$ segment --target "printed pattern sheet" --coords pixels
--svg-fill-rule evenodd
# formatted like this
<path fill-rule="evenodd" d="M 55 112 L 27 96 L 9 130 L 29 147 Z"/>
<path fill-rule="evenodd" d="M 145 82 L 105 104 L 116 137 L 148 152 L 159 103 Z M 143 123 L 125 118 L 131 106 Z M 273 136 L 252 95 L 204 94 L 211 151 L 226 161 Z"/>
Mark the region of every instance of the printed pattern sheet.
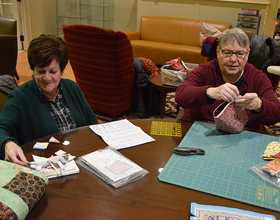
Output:
<path fill-rule="evenodd" d="M 245 210 L 238 209 L 227 207 L 220 206 L 202 205 L 195 203 L 191 203 L 191 212 L 194 216 L 190 216 L 190 220 L 276 220 L 275 216 L 270 215 L 253 212 Z"/>
<path fill-rule="evenodd" d="M 204 192 L 219 196 L 270 209 L 280 211 L 280 200 L 279 189 L 275 186 L 263 180 L 251 170 L 251 167 L 266 162 L 262 159 L 262 155 L 268 143 L 275 141 L 279 141 L 279 137 L 256 133 L 255 132 L 243 131 L 238 134 L 227 134 L 217 131 L 215 125 L 202 122 L 195 122 L 178 147 L 183 147 L 200 148 L 206 151 L 206 155 L 181 156 L 173 154 L 158 177 L 161 181 Z"/>

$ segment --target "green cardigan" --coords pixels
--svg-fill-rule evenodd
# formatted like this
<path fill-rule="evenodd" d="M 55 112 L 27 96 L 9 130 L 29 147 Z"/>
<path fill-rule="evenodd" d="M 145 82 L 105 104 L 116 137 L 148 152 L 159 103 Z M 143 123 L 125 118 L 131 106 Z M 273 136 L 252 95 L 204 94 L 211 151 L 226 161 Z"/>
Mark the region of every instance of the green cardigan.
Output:
<path fill-rule="evenodd" d="M 0 115 L 0 159 L 4 159 L 4 148 L 3 144 L 8 140 L 12 140 L 17 144 L 21 145 L 45 136 L 60 132 L 57 127 L 46 104 L 47 102 L 39 90 L 35 80 L 31 80 L 11 92 L 5 105 Z M 66 79 L 61 79 L 60 85 L 61 83 L 64 98 L 74 117 L 77 127 L 94 124 L 98 123 L 97 117 L 90 107 L 78 85 L 73 81 Z"/>

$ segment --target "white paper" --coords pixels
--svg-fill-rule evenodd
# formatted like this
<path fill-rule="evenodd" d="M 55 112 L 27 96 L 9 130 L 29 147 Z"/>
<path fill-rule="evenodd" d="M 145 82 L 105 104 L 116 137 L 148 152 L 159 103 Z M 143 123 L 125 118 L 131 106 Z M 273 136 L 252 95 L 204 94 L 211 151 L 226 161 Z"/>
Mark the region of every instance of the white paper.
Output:
<path fill-rule="evenodd" d="M 48 158 L 38 156 L 34 155 L 32 155 L 33 159 L 33 161 L 34 161 L 36 166 L 41 166 L 47 162 L 48 160 Z"/>
<path fill-rule="evenodd" d="M 61 176 L 71 175 L 72 174 L 79 173 L 79 169 L 75 161 L 74 160 L 75 156 L 68 154 L 68 158 L 69 157 L 67 161 L 64 160 L 63 155 L 61 156 L 56 156 L 48 158 L 36 156 L 37 155 L 31 155 L 33 156 L 34 164 L 36 165 L 30 165 L 39 172 L 47 176 L 49 179 Z"/>
<path fill-rule="evenodd" d="M 122 119 L 124 120 L 121 120 L 105 123 L 90 126 L 91 130 L 101 137 L 109 146 L 113 147 L 118 150 L 121 149 L 139 145 L 142 144 L 155 141 L 156 140 L 144 132 L 141 128 L 134 125 L 126 119 Z"/>
<path fill-rule="evenodd" d="M 113 150 L 111 149 L 105 149 L 97 151 L 91 153 L 81 157 L 86 161 L 96 169 L 96 170 L 109 178 L 114 182 L 118 181 L 124 178 L 131 176 L 135 173 L 139 171 L 144 170 L 141 167 L 129 160 L 124 157 Z"/>
<path fill-rule="evenodd" d="M 36 142 L 34 146 L 33 145 L 33 149 L 44 150 L 46 150 L 49 144 L 48 142 Z"/>

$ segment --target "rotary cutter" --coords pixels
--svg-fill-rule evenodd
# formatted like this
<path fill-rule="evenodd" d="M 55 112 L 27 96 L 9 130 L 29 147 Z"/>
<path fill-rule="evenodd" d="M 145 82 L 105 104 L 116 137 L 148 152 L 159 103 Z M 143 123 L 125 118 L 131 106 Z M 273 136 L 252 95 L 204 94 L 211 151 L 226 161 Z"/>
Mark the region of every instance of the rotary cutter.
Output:
<path fill-rule="evenodd" d="M 176 147 L 178 148 L 174 148 L 173 151 L 175 154 L 184 156 L 197 155 L 204 155 L 205 153 L 206 152 L 202 149 L 197 148 L 181 147 Z"/>

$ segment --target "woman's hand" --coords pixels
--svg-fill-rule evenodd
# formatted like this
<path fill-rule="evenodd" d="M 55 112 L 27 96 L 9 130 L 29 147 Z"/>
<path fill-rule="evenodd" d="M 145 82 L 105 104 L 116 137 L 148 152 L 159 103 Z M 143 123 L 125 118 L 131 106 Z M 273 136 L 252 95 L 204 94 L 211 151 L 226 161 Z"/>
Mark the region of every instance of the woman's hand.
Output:
<path fill-rule="evenodd" d="M 5 160 L 8 161 L 19 164 L 25 166 L 27 165 L 26 162 L 27 161 L 25 156 L 21 148 L 16 143 L 12 142 L 8 142 L 5 146 Z"/>
<path fill-rule="evenodd" d="M 257 113 L 261 112 L 262 108 L 262 101 L 258 96 L 256 93 L 246 93 L 245 95 L 240 97 L 236 100 L 235 101 L 236 105 L 240 107 L 243 107 L 247 109 L 256 111 Z"/>
<path fill-rule="evenodd" d="M 227 102 L 231 102 L 237 99 L 238 99 L 239 95 L 239 91 L 237 87 L 235 85 L 228 83 L 226 83 L 218 87 L 211 87 L 206 90 L 208 97 L 217 100 L 222 100 Z"/>

